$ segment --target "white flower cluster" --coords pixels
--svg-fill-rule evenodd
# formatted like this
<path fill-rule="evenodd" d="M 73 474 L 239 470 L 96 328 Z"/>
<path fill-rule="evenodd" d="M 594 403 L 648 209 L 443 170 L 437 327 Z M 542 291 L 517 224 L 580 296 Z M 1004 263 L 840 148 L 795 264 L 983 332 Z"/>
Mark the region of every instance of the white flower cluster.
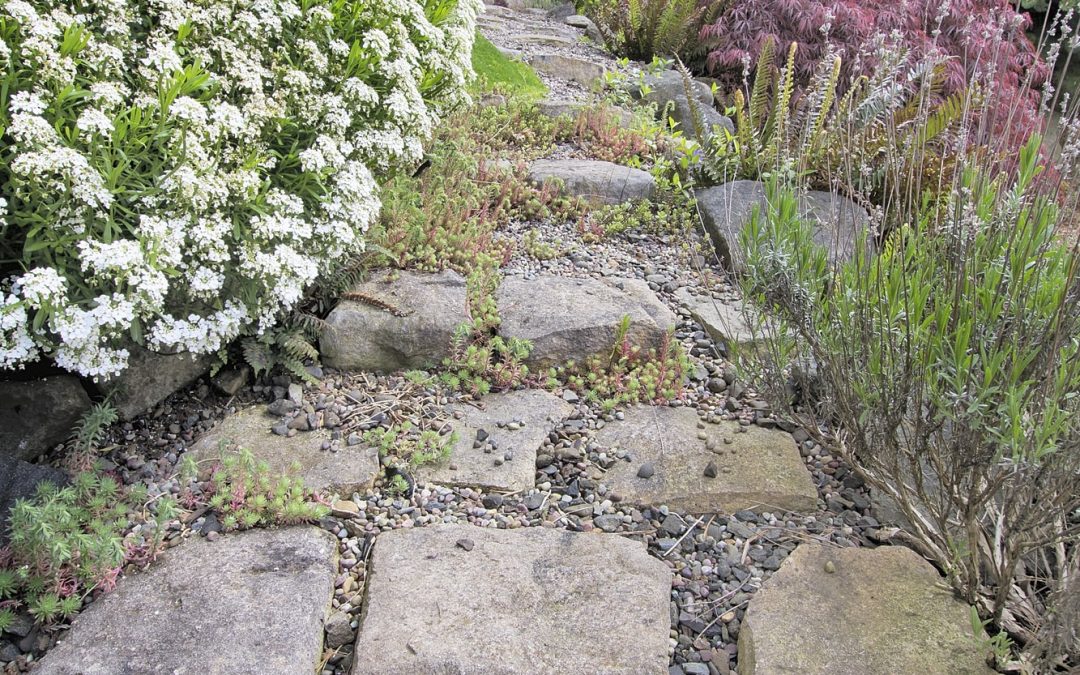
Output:
<path fill-rule="evenodd" d="M 0 220 L 0 314 L 0 368 L 14 368 L 45 355 L 64 368 L 95 378 L 111 376 L 125 368 L 131 338 L 152 348 L 212 352 L 243 332 L 265 330 L 303 297 L 305 288 L 363 246 L 363 234 L 379 213 L 378 182 L 387 172 L 420 160 L 423 141 L 446 111 L 464 102 L 479 0 L 300 0 L 97 0 L 77 6 L 57 0 L 0 0 L 0 58 L 6 74 L 0 117 Z"/>

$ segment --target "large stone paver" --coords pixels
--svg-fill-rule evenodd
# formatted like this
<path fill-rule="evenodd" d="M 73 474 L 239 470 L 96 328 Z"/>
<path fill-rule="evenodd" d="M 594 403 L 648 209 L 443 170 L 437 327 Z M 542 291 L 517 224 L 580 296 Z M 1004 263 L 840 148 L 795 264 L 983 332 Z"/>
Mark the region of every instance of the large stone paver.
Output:
<path fill-rule="evenodd" d="M 213 673 L 264 675 L 314 673 L 322 652 L 323 623 L 330 607 L 336 568 L 336 542 L 331 534 L 311 526 L 276 530 L 258 530 L 226 536 L 213 543 L 201 539 L 191 540 L 165 554 L 146 571 L 122 579 L 117 589 L 96 601 L 75 620 L 73 628 L 43 659 L 36 673 L 43 675 L 115 675 L 122 672 L 146 675 L 205 675 Z"/>
<path fill-rule="evenodd" d="M 657 298 L 644 281 L 628 279 L 577 279 L 553 276 L 541 276 L 531 279 L 509 277 L 503 280 L 496 294 L 497 303 L 502 321 L 500 331 L 503 336 L 529 339 L 533 342 L 533 350 L 526 362 L 532 369 L 564 364 L 569 359 L 580 361 L 591 355 L 611 354 L 622 318 L 629 317 L 630 325 L 627 335 L 632 343 L 647 348 L 660 345 L 667 331 L 675 325 L 675 315 Z"/>
<path fill-rule="evenodd" d="M 451 413 L 458 412 L 463 417 L 451 419 L 450 424 L 459 437 L 447 460 L 417 469 L 415 475 L 418 480 L 450 486 L 465 486 L 508 491 L 526 490 L 534 485 L 537 451 L 551 431 L 573 411 L 573 407 L 558 397 L 542 390 L 520 390 L 485 396 L 481 401 L 483 408 L 466 404 L 457 404 L 447 407 Z M 488 452 L 482 447 L 474 447 L 479 437 L 486 439 L 480 445 L 493 443 L 495 447 Z"/>
<path fill-rule="evenodd" d="M 321 357 L 326 365 L 345 370 L 388 372 L 400 369 L 421 368 L 439 364 L 449 353 L 454 330 L 461 324 L 469 322 L 466 306 L 466 286 L 464 278 L 455 272 L 447 270 L 436 274 L 402 271 L 389 281 L 381 271 L 371 280 L 360 284 L 352 291 L 375 302 L 344 299 L 326 318 L 330 328 L 321 338 Z"/>
<path fill-rule="evenodd" d="M 651 198 L 655 187 L 655 181 L 651 174 L 640 169 L 619 165 L 608 161 L 575 159 L 543 159 L 534 161 L 529 168 L 529 180 L 538 186 L 553 180 L 561 181 L 563 192 L 595 202 L 613 204 Z"/>
<path fill-rule="evenodd" d="M 910 549 L 896 546 L 875 549 L 822 547 L 811 543 L 798 546 L 750 602 L 739 636 L 739 675 L 775 675 L 793 673 L 812 675 L 847 675 L 913 673 L 924 675 L 992 675 L 972 629 L 968 607 L 952 595 L 935 569 Z"/>
<path fill-rule="evenodd" d="M 760 209 L 760 217 L 766 216 L 766 184 L 757 181 L 739 180 L 716 186 L 695 190 L 695 196 L 703 222 L 721 259 L 728 268 L 739 271 L 744 268 L 745 262 L 739 238 L 741 233 L 749 223 L 755 206 Z M 826 249 L 831 261 L 842 261 L 851 257 L 854 252 L 859 231 L 869 225 L 869 216 L 865 210 L 849 199 L 833 193 L 817 191 L 804 191 L 798 195 L 800 217 L 814 224 L 813 240 Z"/>
<path fill-rule="evenodd" d="M 243 448 L 250 450 L 257 460 L 265 461 L 274 473 L 288 472 L 295 465 L 299 466 L 298 474 L 309 490 L 362 491 L 371 488 L 379 471 L 377 451 L 373 448 L 362 445 L 338 447 L 337 451 L 321 450 L 322 443 L 330 437 L 327 431 L 301 432 L 292 437 L 279 436 L 269 431 L 278 418 L 267 415 L 263 406 L 254 406 L 227 417 L 194 444 L 188 451 L 199 461 L 212 460 L 221 456 L 222 452 Z"/>
<path fill-rule="evenodd" d="M 613 535 L 574 533 L 543 528 L 500 530 L 462 524 L 385 532 L 376 541 L 368 584 L 367 607 L 356 645 L 353 675 L 413 675 L 419 673 L 452 673 L 460 675 L 588 673 L 645 675 L 666 673 L 668 659 L 670 572 L 664 564 L 648 555 L 642 543 Z"/>
<path fill-rule="evenodd" d="M 704 429 L 697 429 L 699 418 L 694 409 L 639 406 L 627 411 L 625 421 L 610 423 L 594 435 L 600 446 L 628 450 L 631 462 L 617 462 L 602 480 L 612 491 L 631 503 L 667 506 L 695 513 L 717 512 L 730 513 L 745 509 L 813 512 L 817 506 L 817 492 L 791 436 L 785 432 L 751 426 L 742 431 L 736 422 L 706 423 Z M 654 472 L 648 478 L 639 476 L 641 466 L 650 464 Z M 715 478 L 705 475 L 711 463 L 715 469 Z"/>

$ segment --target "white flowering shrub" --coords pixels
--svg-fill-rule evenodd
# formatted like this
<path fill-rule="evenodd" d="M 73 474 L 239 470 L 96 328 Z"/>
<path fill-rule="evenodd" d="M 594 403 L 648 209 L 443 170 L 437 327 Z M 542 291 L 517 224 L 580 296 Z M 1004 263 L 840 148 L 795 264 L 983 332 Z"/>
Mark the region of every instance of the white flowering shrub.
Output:
<path fill-rule="evenodd" d="M 468 99 L 465 90 L 479 0 L 90 0 L 76 3 L 51 0 L 9 0 L 0 4 L 0 60 L 4 68 L 0 115 L 0 370 L 45 357 L 86 377 L 109 377 L 125 368 L 131 341 L 161 351 L 213 352 L 243 332 L 264 331 L 300 299 L 306 287 L 363 246 L 363 233 L 379 212 L 378 179 L 421 158 L 421 143 L 444 112 Z"/>

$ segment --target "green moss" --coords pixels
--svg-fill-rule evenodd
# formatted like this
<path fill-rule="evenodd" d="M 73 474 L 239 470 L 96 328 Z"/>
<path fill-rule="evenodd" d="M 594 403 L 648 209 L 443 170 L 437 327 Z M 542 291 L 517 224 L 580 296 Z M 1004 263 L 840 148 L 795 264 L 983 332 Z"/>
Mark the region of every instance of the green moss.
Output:
<path fill-rule="evenodd" d="M 532 100 L 541 99 L 547 92 L 547 88 L 529 66 L 519 61 L 508 59 L 489 41 L 478 33 L 472 53 L 472 65 L 478 76 L 478 85 L 482 91 L 494 90 Z"/>

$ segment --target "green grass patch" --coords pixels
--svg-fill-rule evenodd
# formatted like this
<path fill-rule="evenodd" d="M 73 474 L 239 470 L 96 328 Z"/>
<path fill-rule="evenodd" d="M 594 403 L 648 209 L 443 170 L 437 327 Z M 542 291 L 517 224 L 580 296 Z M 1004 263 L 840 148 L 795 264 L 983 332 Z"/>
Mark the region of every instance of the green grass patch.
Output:
<path fill-rule="evenodd" d="M 472 65 L 477 74 L 477 83 L 482 91 L 496 91 L 533 100 L 541 99 L 547 93 L 547 89 L 535 73 L 527 64 L 507 58 L 486 38 L 477 34 L 472 54 Z"/>

